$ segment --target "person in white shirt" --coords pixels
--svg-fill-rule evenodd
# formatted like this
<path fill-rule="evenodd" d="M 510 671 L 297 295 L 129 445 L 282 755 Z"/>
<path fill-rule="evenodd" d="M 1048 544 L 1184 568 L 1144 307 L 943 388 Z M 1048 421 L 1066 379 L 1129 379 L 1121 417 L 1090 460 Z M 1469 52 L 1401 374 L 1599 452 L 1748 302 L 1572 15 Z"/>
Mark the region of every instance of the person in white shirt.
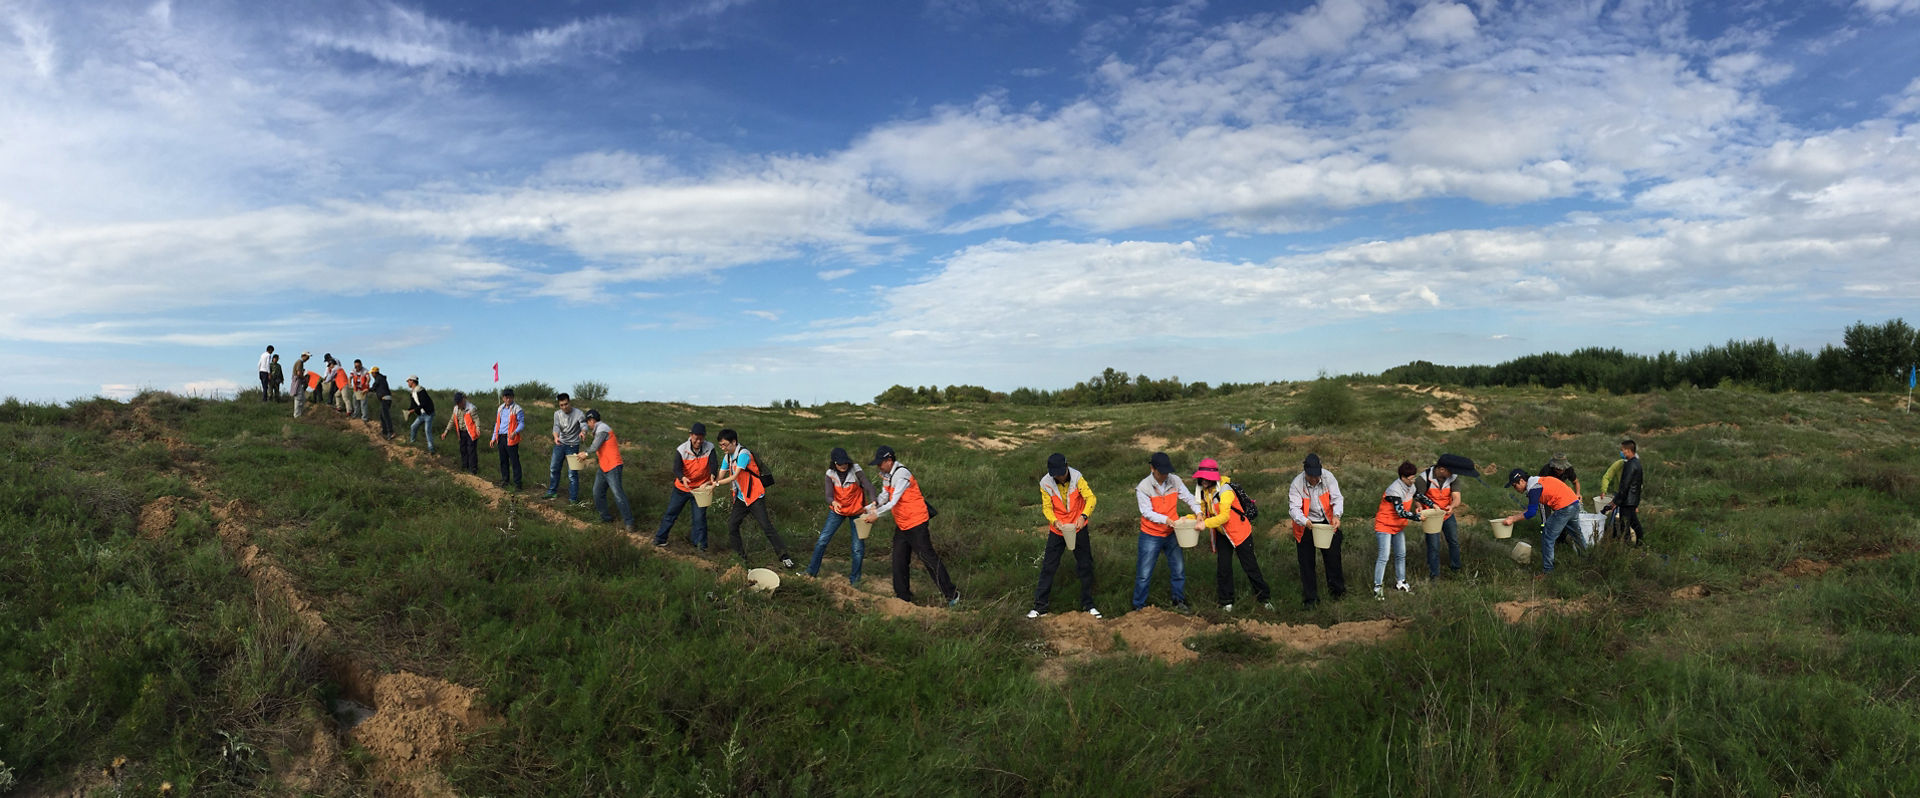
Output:
<path fill-rule="evenodd" d="M 259 379 L 261 386 L 261 394 L 263 402 L 271 401 L 271 396 L 273 389 L 271 381 L 271 373 L 274 347 L 269 344 L 258 360 Z"/>
<path fill-rule="evenodd" d="M 1132 609 L 1139 610 L 1145 606 L 1151 577 L 1160 554 L 1164 552 L 1169 563 L 1171 591 L 1175 609 L 1180 612 L 1191 612 L 1185 591 L 1184 555 L 1173 535 L 1173 523 L 1179 519 L 1178 504 L 1184 501 L 1193 512 L 1193 517 L 1205 515 L 1199 500 L 1174 473 L 1170 458 L 1163 452 L 1154 452 L 1149 459 L 1150 473 L 1136 485 L 1137 508 L 1140 516 L 1140 531 L 1137 543 L 1136 578 L 1132 598 Z"/>
<path fill-rule="evenodd" d="M 1338 600 L 1346 594 L 1342 559 L 1343 535 L 1340 528 L 1344 509 L 1344 499 L 1337 480 L 1330 471 L 1325 470 L 1317 453 L 1310 453 L 1304 460 L 1303 471 L 1291 482 L 1288 493 L 1288 503 L 1302 581 L 1303 601 L 1308 609 L 1316 606 L 1319 600 L 1314 562 L 1316 547 L 1309 533 L 1310 524 L 1323 523 L 1331 525 L 1334 530 L 1330 547 L 1318 552 L 1326 573 L 1327 585 L 1332 600 Z"/>

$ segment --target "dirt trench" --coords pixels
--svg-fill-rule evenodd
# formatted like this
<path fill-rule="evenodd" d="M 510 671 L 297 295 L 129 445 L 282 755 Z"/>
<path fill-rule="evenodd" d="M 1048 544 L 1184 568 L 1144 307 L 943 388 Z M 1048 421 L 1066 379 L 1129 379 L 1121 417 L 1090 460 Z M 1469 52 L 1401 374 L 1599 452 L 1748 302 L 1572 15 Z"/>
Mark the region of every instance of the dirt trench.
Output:
<path fill-rule="evenodd" d="M 1055 655 L 1042 663 L 1037 674 L 1044 680 L 1056 683 L 1066 680 L 1070 667 L 1104 656 L 1128 654 L 1149 656 L 1174 666 L 1196 660 L 1199 654 L 1187 644 L 1188 639 L 1201 633 L 1231 628 L 1287 647 L 1294 652 L 1309 653 L 1348 643 L 1373 644 L 1383 642 L 1401 633 L 1408 622 L 1399 618 L 1338 623 L 1325 627 L 1309 624 L 1268 623 L 1245 618 L 1217 625 L 1198 617 L 1148 607 L 1115 618 L 1097 619 L 1081 611 L 1046 615 L 1038 621 Z"/>

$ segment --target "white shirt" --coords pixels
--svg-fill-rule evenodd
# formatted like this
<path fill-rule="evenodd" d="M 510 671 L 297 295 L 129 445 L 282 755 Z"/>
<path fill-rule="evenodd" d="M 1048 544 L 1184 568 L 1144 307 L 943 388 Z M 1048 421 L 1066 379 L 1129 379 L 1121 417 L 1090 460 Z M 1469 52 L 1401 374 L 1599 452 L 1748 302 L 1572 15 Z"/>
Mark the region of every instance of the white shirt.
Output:
<path fill-rule="evenodd" d="M 1308 485 L 1304 471 L 1296 475 L 1289 488 L 1288 506 L 1290 515 L 1294 523 L 1304 526 L 1313 523 L 1325 523 L 1331 521 L 1325 517 L 1320 498 L 1324 493 L 1330 495 L 1334 516 L 1344 516 L 1344 499 L 1337 480 L 1331 472 L 1323 468 L 1318 485 Z M 1311 510 L 1303 515 L 1302 508 L 1304 499 Z"/>
<path fill-rule="evenodd" d="M 1151 498 L 1169 495 L 1177 495 L 1186 503 L 1196 516 L 1205 516 L 1198 499 L 1188 489 L 1178 476 L 1169 474 L 1164 484 L 1157 481 L 1150 472 L 1136 487 L 1137 508 L 1142 518 L 1155 523 L 1170 524 L 1176 519 L 1153 511 Z"/>
<path fill-rule="evenodd" d="M 269 372 L 271 368 L 272 353 L 267 352 L 263 352 L 259 359 L 258 372 Z"/>
<path fill-rule="evenodd" d="M 886 515 L 897 505 L 911 484 L 912 476 L 906 467 L 897 463 L 886 475 L 885 488 L 875 487 L 879 492 L 876 497 L 875 516 Z M 884 497 L 884 504 L 880 501 Z"/>

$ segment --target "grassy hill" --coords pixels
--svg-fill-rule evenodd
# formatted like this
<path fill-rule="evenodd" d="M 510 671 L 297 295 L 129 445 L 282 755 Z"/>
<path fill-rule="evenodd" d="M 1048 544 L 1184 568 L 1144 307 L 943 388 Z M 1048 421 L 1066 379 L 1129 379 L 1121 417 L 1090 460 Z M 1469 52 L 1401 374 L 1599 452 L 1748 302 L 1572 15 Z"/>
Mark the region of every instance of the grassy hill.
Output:
<path fill-rule="evenodd" d="M 773 595 L 745 591 L 716 513 L 712 552 L 691 552 L 684 517 L 664 553 L 577 508 L 540 501 L 550 409 L 531 407 L 527 491 L 514 496 L 455 474 L 451 440 L 436 455 L 385 443 L 327 409 L 294 421 L 288 407 L 155 396 L 55 407 L 0 404 L 10 456 L 0 463 L 0 792 L 138 794 L 798 795 L 1319 794 L 1920 794 L 1920 520 L 1920 422 L 1880 396 L 1691 390 L 1624 396 L 1518 389 L 1456 391 L 1356 384 L 1358 419 L 1342 427 L 1300 425 L 1307 387 L 1293 384 L 1215 398 L 1107 408 L 821 406 L 803 411 L 600 403 L 625 443 L 628 485 L 644 539 L 665 507 L 669 451 L 692 421 L 733 428 L 777 470 L 771 514 L 802 561 L 824 517 L 818 476 L 833 445 L 865 458 L 881 442 L 895 446 L 941 512 L 933 539 L 967 598 L 949 611 L 916 566 L 917 608 L 888 597 L 889 526 L 875 528 L 861 589 L 846 588 L 847 533 L 835 540 L 820 580 L 790 575 Z M 1647 465 L 1646 548 L 1604 545 L 1539 582 L 1473 519 L 1508 512 L 1519 498 L 1490 484 L 1467 482 L 1466 572 L 1427 583 L 1421 539 L 1408 544 L 1415 593 L 1370 599 L 1371 535 L 1346 542 L 1347 600 L 1302 609 L 1291 537 L 1280 531 L 1286 486 L 1307 451 L 1318 451 L 1346 488 L 1351 531 L 1362 531 L 1395 465 L 1459 451 L 1492 468 L 1534 467 L 1565 450 L 1593 489 L 1623 433 L 1638 438 Z M 1136 530 L 1130 489 L 1157 448 L 1185 470 L 1210 455 L 1268 507 L 1256 535 L 1277 610 L 1225 613 L 1215 604 L 1211 553 L 1187 552 L 1192 618 L 1153 608 L 1100 622 L 1063 614 L 1026 621 L 1043 540 L 1036 484 L 1050 451 L 1064 452 L 1102 497 L 1094 528 L 1098 605 L 1112 617 L 1127 610 Z M 1056 580 L 1055 610 L 1072 609 L 1078 588 L 1067 565 Z M 775 558 L 749 524 L 750 566 Z M 1169 605 L 1163 566 L 1149 600 Z M 498 478 L 491 453 L 482 449 L 482 477 Z"/>

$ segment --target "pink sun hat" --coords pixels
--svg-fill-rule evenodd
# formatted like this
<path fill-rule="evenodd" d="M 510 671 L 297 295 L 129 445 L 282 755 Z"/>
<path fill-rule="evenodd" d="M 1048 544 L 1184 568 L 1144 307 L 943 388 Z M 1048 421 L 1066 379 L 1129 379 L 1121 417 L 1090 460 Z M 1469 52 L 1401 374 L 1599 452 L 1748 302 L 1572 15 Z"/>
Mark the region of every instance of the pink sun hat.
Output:
<path fill-rule="evenodd" d="M 1220 482 L 1220 474 L 1217 462 L 1211 458 L 1207 458 L 1200 461 L 1192 477 L 1196 479 L 1206 479 L 1215 482 Z"/>

